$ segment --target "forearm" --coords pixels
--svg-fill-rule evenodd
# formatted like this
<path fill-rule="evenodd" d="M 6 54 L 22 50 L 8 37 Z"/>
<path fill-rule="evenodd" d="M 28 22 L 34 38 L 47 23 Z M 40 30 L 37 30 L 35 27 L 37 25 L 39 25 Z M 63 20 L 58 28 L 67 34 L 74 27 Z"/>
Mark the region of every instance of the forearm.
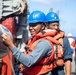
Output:
<path fill-rule="evenodd" d="M 71 75 L 71 62 L 72 61 L 68 60 L 66 61 L 65 62 L 65 71 L 66 75 Z"/>
<path fill-rule="evenodd" d="M 12 52 L 15 58 L 27 67 L 31 66 L 32 64 L 32 60 L 33 60 L 35 59 L 28 57 L 30 56 L 26 56 L 23 52 L 19 52 L 21 51 L 16 47 L 15 46 L 12 50 Z"/>

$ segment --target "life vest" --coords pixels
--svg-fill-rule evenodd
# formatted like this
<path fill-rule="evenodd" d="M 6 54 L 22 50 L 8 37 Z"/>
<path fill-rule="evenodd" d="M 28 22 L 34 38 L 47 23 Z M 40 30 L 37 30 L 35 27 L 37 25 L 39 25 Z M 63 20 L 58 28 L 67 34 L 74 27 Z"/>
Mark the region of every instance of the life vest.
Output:
<path fill-rule="evenodd" d="M 61 43 L 53 37 L 56 35 L 58 37 L 58 39 L 60 38 L 58 37 L 59 35 L 56 35 L 56 32 L 55 31 L 51 31 L 51 32 L 46 32 L 42 34 L 42 33 L 37 34 L 34 38 L 29 40 L 29 42 L 28 42 L 28 47 L 27 48 L 29 49 L 25 51 L 25 53 L 26 55 L 30 55 L 32 51 L 35 49 L 38 42 L 45 39 L 48 40 L 51 43 L 52 46 L 52 52 L 51 55 L 48 57 L 47 58 L 42 58 L 41 60 L 37 62 L 36 64 L 28 68 L 23 68 L 23 65 L 22 64 L 20 65 L 21 71 L 23 73 L 23 75 L 27 74 L 26 75 L 41 75 L 41 74 L 44 74 L 50 71 L 53 70 L 54 67 L 56 67 L 56 65 L 55 64 L 57 63 L 53 63 L 54 61 L 57 61 L 55 60 L 56 57 L 54 53 L 54 45 L 56 44 L 57 45 L 59 44 L 60 45 Z M 61 56 L 63 56 L 63 55 L 58 54 L 58 58 L 59 56 L 61 57 Z M 58 46 L 59 49 L 60 47 Z M 52 35 L 52 34 L 54 34 Z M 51 36 L 53 36 L 51 37 Z M 63 54 L 63 52 L 62 53 Z M 58 51 L 59 52 L 59 51 Z M 55 65 L 55 66 L 54 65 Z"/>
<path fill-rule="evenodd" d="M 54 44 L 54 68 L 56 68 L 58 66 L 63 66 L 64 64 L 64 58 L 63 60 L 64 54 L 63 43 L 63 39 L 65 35 L 65 33 L 64 32 L 60 30 L 57 34 L 57 35 L 54 36 L 54 38 L 60 42 L 59 46 L 58 44 Z"/>
<path fill-rule="evenodd" d="M 73 38 L 69 37 L 68 38 L 70 45 L 72 54 L 75 50 L 75 40 Z"/>

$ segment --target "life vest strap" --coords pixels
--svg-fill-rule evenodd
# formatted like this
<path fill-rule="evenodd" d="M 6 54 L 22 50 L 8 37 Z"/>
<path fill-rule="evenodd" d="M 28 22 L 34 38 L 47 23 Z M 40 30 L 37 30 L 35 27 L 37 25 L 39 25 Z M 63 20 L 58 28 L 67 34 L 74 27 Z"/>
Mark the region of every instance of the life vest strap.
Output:
<path fill-rule="evenodd" d="M 31 48 L 30 50 L 29 47 L 25 46 L 26 53 L 27 52 L 29 52 L 27 51 L 32 52 Z"/>

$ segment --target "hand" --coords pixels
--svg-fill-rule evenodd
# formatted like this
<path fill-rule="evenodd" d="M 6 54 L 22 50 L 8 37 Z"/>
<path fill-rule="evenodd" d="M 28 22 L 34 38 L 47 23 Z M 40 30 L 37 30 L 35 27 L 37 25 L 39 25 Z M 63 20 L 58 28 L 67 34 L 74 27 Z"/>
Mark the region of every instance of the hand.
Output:
<path fill-rule="evenodd" d="M 0 36 L 2 36 L 2 40 L 4 44 L 5 45 L 10 48 L 10 49 L 14 47 L 13 41 L 10 37 L 10 36 L 4 33 Z"/>

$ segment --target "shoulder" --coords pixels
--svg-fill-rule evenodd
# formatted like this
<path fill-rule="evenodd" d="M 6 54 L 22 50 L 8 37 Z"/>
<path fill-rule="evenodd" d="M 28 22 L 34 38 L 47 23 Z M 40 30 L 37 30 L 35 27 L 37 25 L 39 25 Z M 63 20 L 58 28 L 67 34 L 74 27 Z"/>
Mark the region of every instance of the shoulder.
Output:
<path fill-rule="evenodd" d="M 67 39 L 69 38 L 65 37 L 62 39 L 66 42 L 69 40 Z"/>
<path fill-rule="evenodd" d="M 63 40 L 63 45 L 69 44 L 69 41 L 67 37 L 64 37 Z"/>
<path fill-rule="evenodd" d="M 42 39 L 44 40 L 40 40 L 38 43 L 38 45 L 40 45 L 43 46 L 41 45 L 51 46 L 51 44 L 48 40 Z"/>
<path fill-rule="evenodd" d="M 45 39 L 41 40 L 37 43 L 36 47 L 39 48 L 41 48 L 47 50 L 51 49 L 52 47 L 51 43 L 47 40 L 43 40 Z"/>
<path fill-rule="evenodd" d="M 39 52 L 39 55 L 44 56 L 50 54 L 52 50 L 52 46 L 48 40 L 40 40 L 37 44 L 35 50 L 34 49 L 33 54 L 38 54 Z"/>
<path fill-rule="evenodd" d="M 63 47 L 66 52 L 66 50 L 69 51 L 70 49 L 70 45 L 69 41 L 67 37 L 64 37 L 63 40 Z"/>

